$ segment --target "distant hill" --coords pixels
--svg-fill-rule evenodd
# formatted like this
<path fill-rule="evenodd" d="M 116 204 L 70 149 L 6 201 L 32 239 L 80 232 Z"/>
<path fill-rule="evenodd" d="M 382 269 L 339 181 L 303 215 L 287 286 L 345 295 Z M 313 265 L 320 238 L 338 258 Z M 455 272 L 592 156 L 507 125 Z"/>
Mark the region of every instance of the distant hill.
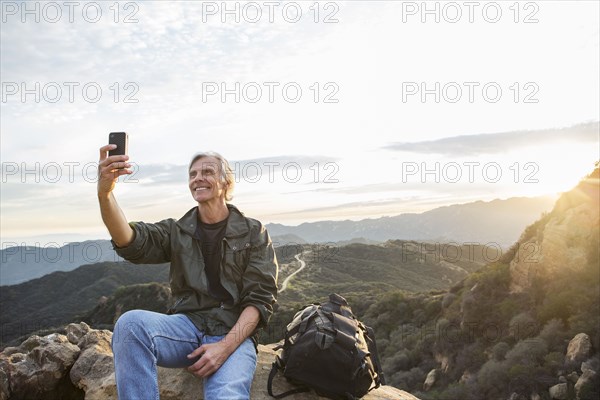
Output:
<path fill-rule="evenodd" d="M 0 346 L 38 330 L 59 326 L 68 322 L 84 320 L 95 326 L 110 326 L 121 313 L 133 308 L 141 308 L 164 312 L 169 301 L 168 278 L 168 264 L 154 265 L 135 265 L 128 262 L 105 262 L 80 267 L 70 272 L 56 272 L 18 285 L 4 286 L 0 292 L 0 307 L 3 311 L 0 317 L 2 332 Z M 291 310 L 300 302 L 310 302 L 333 291 L 348 293 L 374 293 L 398 289 L 413 291 L 447 288 L 484 264 L 480 258 L 470 256 L 468 251 L 462 251 L 462 257 L 455 257 L 456 251 L 449 252 L 454 259 L 448 260 L 443 248 L 439 247 L 431 253 L 427 244 L 414 242 L 390 241 L 383 245 L 368 245 L 356 243 L 345 246 L 292 245 L 276 247 L 277 256 L 281 265 L 280 282 L 295 269 L 295 255 L 300 253 L 309 266 L 303 272 L 294 277 L 289 288 L 279 299 L 279 305 L 282 310 Z M 477 247 L 475 254 L 481 254 L 481 249 Z M 288 314 L 278 313 L 284 317 Z"/>
<path fill-rule="evenodd" d="M 556 198 L 548 197 L 538 197 L 530 198 L 520 197 L 503 200 L 498 199 L 488 202 L 479 201 L 470 203 L 440 207 L 420 214 L 408 213 L 395 216 L 355 221 L 321 221 L 301 224 L 297 226 L 288 226 L 280 224 L 267 224 L 266 226 L 272 236 L 278 236 L 288 234 L 296 235 L 311 243 L 318 242 L 334 242 L 350 240 L 358 237 L 379 242 L 393 239 L 447 242 L 451 241 L 466 242 L 475 242 L 480 244 L 495 243 L 507 248 L 515 242 L 525 227 L 540 217 L 542 213 L 550 210 Z"/>
<path fill-rule="evenodd" d="M 74 317 L 85 313 L 94 308 L 103 297 L 112 295 L 118 287 L 135 284 L 154 282 L 168 282 L 168 264 L 148 265 L 135 265 L 128 262 L 104 262 L 90 265 L 85 265 L 68 272 L 55 272 L 40 278 L 16 285 L 2 287 L 0 291 L 0 325 L 2 329 L 0 333 L 0 347 L 6 346 L 8 342 L 37 330 L 64 325 L 72 321 Z"/>
<path fill-rule="evenodd" d="M 49 274 L 56 271 L 71 271 L 82 265 L 103 262 L 117 262 L 123 260 L 114 251 L 109 240 L 89 240 L 81 242 L 73 242 L 60 247 L 57 243 L 48 243 L 43 246 L 18 246 L 10 247 L 0 250 L 0 286 L 17 284 Z"/>
<path fill-rule="evenodd" d="M 370 245 L 355 243 L 343 246 L 306 246 L 301 257 L 308 265 L 293 278 L 288 289 L 279 298 L 283 304 L 291 301 L 310 302 L 317 298 L 325 297 L 333 291 L 341 293 L 368 292 L 372 291 L 376 293 L 385 290 L 401 290 L 409 292 L 416 292 L 447 289 L 464 278 L 470 273 L 484 266 L 486 262 L 482 257 L 485 249 L 481 246 L 474 246 L 470 249 L 451 245 L 445 247 L 441 245 L 410 241 L 395 240 L 379 245 Z"/>
<path fill-rule="evenodd" d="M 274 236 L 269 232 L 272 241 L 275 247 L 283 246 L 285 245 L 306 244 L 307 242 L 302 238 L 296 235 L 292 234 L 286 234 L 278 235 Z"/>
<path fill-rule="evenodd" d="M 427 292 L 447 289 L 464 279 L 468 274 L 484 266 L 486 262 L 484 255 L 497 257 L 501 254 L 494 254 L 494 249 L 476 245 L 459 247 L 454 245 L 395 240 L 377 245 L 370 245 L 355 243 L 343 246 L 314 244 L 288 249 L 287 254 L 300 254 L 300 259 L 306 263 L 305 268 L 291 279 L 286 290 L 278 296 L 278 311 L 274 314 L 267 331 L 261 336 L 261 343 L 271 343 L 282 339 L 285 327 L 292 318 L 296 310 L 305 305 L 327 297 L 331 292 L 339 293 L 351 300 L 351 305 L 359 310 L 362 305 L 380 298 L 383 294 L 400 290 L 407 293 L 423 291 Z M 300 267 L 299 263 L 288 256 L 285 262 L 280 261 L 280 285 L 286 276 Z"/>
<path fill-rule="evenodd" d="M 172 303 L 171 292 L 168 283 L 164 283 L 150 282 L 152 283 L 137 284 L 119 287 L 111 296 L 101 298 L 96 307 L 84 315 L 82 315 L 79 319 L 98 329 L 106 329 L 113 330 L 115 321 L 124 313 L 130 310 L 137 309 L 147 310 L 161 313 L 165 313 L 169 308 Z"/>

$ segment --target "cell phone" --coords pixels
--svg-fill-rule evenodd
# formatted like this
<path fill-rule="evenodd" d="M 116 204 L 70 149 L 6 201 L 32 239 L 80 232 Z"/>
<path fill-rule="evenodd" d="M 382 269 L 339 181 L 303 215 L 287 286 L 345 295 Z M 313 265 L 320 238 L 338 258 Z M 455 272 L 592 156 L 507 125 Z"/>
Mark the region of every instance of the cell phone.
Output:
<path fill-rule="evenodd" d="M 115 144 L 118 146 L 114 149 L 109 151 L 109 156 L 118 155 L 126 155 L 128 152 L 128 134 L 125 132 L 111 132 L 109 135 L 109 144 Z"/>

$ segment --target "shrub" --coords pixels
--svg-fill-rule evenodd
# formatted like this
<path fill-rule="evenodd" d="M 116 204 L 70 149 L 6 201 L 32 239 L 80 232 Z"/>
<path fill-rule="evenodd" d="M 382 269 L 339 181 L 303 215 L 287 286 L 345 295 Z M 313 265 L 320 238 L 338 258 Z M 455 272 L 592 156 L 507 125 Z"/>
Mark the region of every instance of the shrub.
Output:
<path fill-rule="evenodd" d="M 504 360 L 507 353 L 510 349 L 510 347 L 507 343 L 503 342 L 498 342 L 492 349 L 492 353 L 493 359 L 497 361 L 501 361 Z"/>
<path fill-rule="evenodd" d="M 544 340 L 538 338 L 530 339 L 519 341 L 506 355 L 506 360 L 511 366 L 516 364 L 529 365 L 537 365 L 542 363 L 544 357 L 547 353 L 547 345 Z"/>

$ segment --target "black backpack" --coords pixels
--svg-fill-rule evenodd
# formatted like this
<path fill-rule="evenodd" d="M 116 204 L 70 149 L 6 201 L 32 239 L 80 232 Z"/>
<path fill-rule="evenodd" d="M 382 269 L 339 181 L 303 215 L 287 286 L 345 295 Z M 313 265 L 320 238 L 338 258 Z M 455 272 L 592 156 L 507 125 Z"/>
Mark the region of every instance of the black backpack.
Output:
<path fill-rule="evenodd" d="M 278 399 L 294 393 L 304 392 L 314 389 L 319 395 L 334 399 L 353 399 L 362 397 L 371 390 L 385 383 L 383 374 L 377 353 L 374 333 L 372 328 L 366 326 L 356 319 L 347 302 L 341 295 L 331 294 L 327 302 L 308 306 L 296 313 L 294 319 L 287 326 L 283 345 L 277 346 L 275 350 L 283 349 L 281 355 L 277 356 L 268 379 L 268 394 Z M 277 371 L 281 371 L 290 382 L 301 387 L 276 395 L 272 391 L 272 384 Z"/>

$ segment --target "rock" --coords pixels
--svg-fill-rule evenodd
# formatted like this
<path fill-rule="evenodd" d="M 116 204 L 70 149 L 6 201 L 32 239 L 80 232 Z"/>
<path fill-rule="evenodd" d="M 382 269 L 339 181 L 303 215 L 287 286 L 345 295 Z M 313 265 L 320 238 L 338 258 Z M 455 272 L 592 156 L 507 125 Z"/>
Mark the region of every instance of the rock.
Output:
<path fill-rule="evenodd" d="M 21 349 L 18 347 L 7 347 L 2 351 L 3 353 L 3 354 L 7 356 L 12 355 L 12 354 L 21 352 Z"/>
<path fill-rule="evenodd" d="M 65 329 L 67 338 L 72 344 L 77 344 L 82 337 L 92 329 L 84 322 L 78 323 L 80 324 L 72 323 L 67 325 Z"/>
<path fill-rule="evenodd" d="M 64 335 L 52 334 L 45 337 L 33 336 L 28 339 L 19 347 L 22 353 L 13 353 L 7 356 L 4 352 L 0 354 L 0 364 L 6 376 L 6 380 L 9 384 L 10 398 L 56 398 L 58 394 L 68 392 L 68 388 L 63 387 L 65 383 L 65 378 L 69 369 L 76 359 L 80 352 L 80 348 L 69 342 Z M 3 384 L 2 392 L 7 391 Z"/>
<path fill-rule="evenodd" d="M 561 400 L 567 400 L 568 398 L 568 384 L 566 383 L 560 383 L 551 387 L 550 386 L 549 392 L 550 396 L 552 399 Z"/>
<path fill-rule="evenodd" d="M 66 328 L 67 336 L 54 334 L 45 337 L 33 336 L 28 339 L 19 347 L 10 349 L 9 354 L 0 353 L 0 400 L 17 399 L 81 399 L 85 396 L 85 400 L 117 400 L 116 386 L 111 345 L 112 333 L 106 330 L 95 330 L 84 324 L 71 324 Z M 196 400 L 202 398 L 202 382 L 184 369 L 171 369 L 158 367 L 158 375 L 161 400 Z M 267 391 L 267 380 L 276 352 L 271 349 L 275 345 L 267 346 L 259 345 L 258 363 L 252 387 L 251 398 L 255 400 L 272 400 Z M 363 399 L 368 400 L 420 400 L 408 393 L 389 386 L 383 386 L 368 393 Z M 279 393 L 295 388 L 279 374 L 274 381 L 274 392 Z M 285 399 L 293 400 L 322 399 L 313 392 L 293 394 Z"/>
<path fill-rule="evenodd" d="M 559 383 L 567 383 L 567 380 L 565 376 L 560 376 L 559 379 Z"/>
<path fill-rule="evenodd" d="M 597 372 L 598 363 L 597 360 L 591 359 L 588 360 L 583 362 L 582 363 L 580 368 L 582 372 L 585 372 L 587 370 L 594 372 Z"/>
<path fill-rule="evenodd" d="M 202 381 L 184 369 L 175 369 L 158 367 L 158 375 L 160 394 L 161 400 L 194 400 L 202 398 Z"/>
<path fill-rule="evenodd" d="M 437 375 L 437 371 L 436 369 L 432 369 L 428 374 L 423 385 L 423 390 L 426 391 L 430 390 L 435 383 Z"/>
<path fill-rule="evenodd" d="M 18 348 L 23 351 L 28 352 L 34 348 L 40 345 L 42 339 L 41 337 L 36 335 L 32 335 L 21 344 Z"/>
<path fill-rule="evenodd" d="M 520 237 L 517 252 L 509 265 L 511 279 L 510 292 L 515 293 L 521 293 L 530 289 L 533 283 L 541 278 L 546 279 L 553 279 L 559 271 L 569 270 L 576 272 L 583 270 L 590 262 L 595 262 L 586 247 L 590 239 L 590 234 L 598 229 L 600 219 L 597 201 L 597 183 L 589 183 L 589 195 L 579 188 L 565 193 L 556 203 L 546 222 L 539 225 L 536 232 L 530 237 Z"/>
<path fill-rule="evenodd" d="M 527 400 L 525 396 L 521 394 L 519 394 L 515 392 L 513 392 L 508 398 L 507 400 Z"/>
<path fill-rule="evenodd" d="M 112 332 L 105 330 L 91 330 L 78 340 L 78 345 L 81 349 L 81 354 L 73 366 L 70 372 L 70 378 L 72 383 L 77 387 L 85 391 L 87 400 L 114 398 L 116 399 L 116 385 L 114 377 L 113 355 L 111 347 Z"/>
<path fill-rule="evenodd" d="M 599 380 L 597 375 L 594 371 L 590 369 L 586 369 L 577 381 L 574 387 L 577 399 L 579 400 L 598 399 L 598 386 Z"/>
<path fill-rule="evenodd" d="M 251 399 L 264 400 L 272 400 L 267 391 L 267 382 L 272 363 L 277 353 L 271 348 L 275 345 L 258 345 L 259 352 L 257 366 L 252 387 L 251 395 Z M 388 386 L 382 386 L 366 394 L 362 399 L 367 400 L 419 400 L 419 399 L 404 391 Z M 274 393 L 280 393 L 295 388 L 279 375 L 274 380 L 273 389 Z M 286 397 L 286 399 L 297 400 L 324 399 L 324 398 L 313 393 L 301 393 Z"/>
<path fill-rule="evenodd" d="M 578 381 L 579 377 L 580 376 L 576 373 L 578 372 L 572 371 L 567 377 L 568 380 L 572 383 L 576 383 Z"/>
<path fill-rule="evenodd" d="M 461 377 L 459 381 L 460 384 L 470 384 L 475 381 L 476 376 L 477 375 L 472 373 L 467 370 L 465 370 Z"/>
<path fill-rule="evenodd" d="M 578 363 L 584 361 L 589 355 L 591 351 L 591 342 L 590 338 L 587 334 L 583 333 L 579 333 L 569 342 L 567 350 L 566 358 L 565 358 L 567 362 L 571 362 Z"/>
<path fill-rule="evenodd" d="M 10 391 L 8 377 L 8 372 L 9 371 L 5 370 L 5 365 L 4 365 L 0 363 L 0 400 L 8 400 L 10 396 Z"/>
<path fill-rule="evenodd" d="M 530 399 L 531 400 L 542 400 L 541 396 L 537 393 L 536 394 L 535 392 L 531 394 Z"/>

